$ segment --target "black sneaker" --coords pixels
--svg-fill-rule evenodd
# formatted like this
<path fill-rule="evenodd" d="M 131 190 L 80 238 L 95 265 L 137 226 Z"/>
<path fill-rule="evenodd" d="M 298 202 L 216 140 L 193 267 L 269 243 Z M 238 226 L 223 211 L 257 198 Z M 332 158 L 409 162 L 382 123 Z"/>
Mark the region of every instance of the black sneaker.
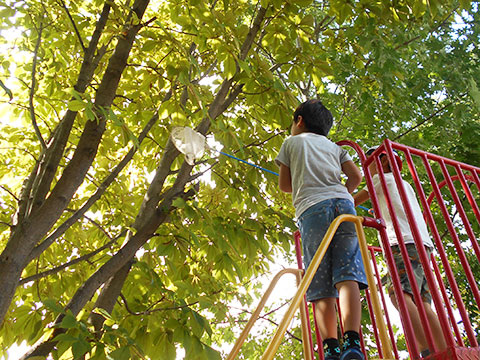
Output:
<path fill-rule="evenodd" d="M 360 348 L 354 347 L 352 347 L 342 352 L 342 353 L 339 359 L 342 360 L 365 360 L 364 356 Z"/>

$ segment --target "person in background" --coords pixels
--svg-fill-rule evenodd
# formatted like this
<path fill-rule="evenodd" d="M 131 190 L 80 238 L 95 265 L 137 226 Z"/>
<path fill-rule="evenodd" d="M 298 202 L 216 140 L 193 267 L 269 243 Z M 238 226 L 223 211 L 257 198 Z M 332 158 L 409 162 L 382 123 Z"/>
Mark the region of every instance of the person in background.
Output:
<path fill-rule="evenodd" d="M 433 335 L 436 347 L 441 351 L 446 349 L 446 344 L 438 317 L 431 307 L 431 296 L 420 259 L 414 243 L 414 239 L 408 221 L 395 181 L 387 155 L 382 152 L 380 159 L 387 187 L 408 253 L 417 284 Z M 421 352 L 422 357 L 427 357 L 430 353 L 418 310 L 414 300 L 412 288 L 408 278 L 398 244 L 397 238 L 387 205 L 386 199 L 381 185 L 375 160 L 369 166 L 381 213 L 385 221 L 388 238 L 399 274 L 405 300 L 411 321 L 415 332 L 417 344 Z M 426 251 L 429 258 L 433 247 L 422 212 L 414 191 L 410 184 L 404 180 L 402 181 Z M 355 206 L 362 204 L 371 198 L 366 187 L 354 195 Z M 387 290 L 394 306 L 398 309 L 398 304 L 394 295 L 392 280 L 388 276 Z M 394 151 L 395 160 L 401 170 L 402 162 L 399 155 Z M 378 147 L 373 147 L 366 152 L 367 157 L 371 155 Z"/>
<path fill-rule="evenodd" d="M 304 263 L 307 269 L 331 222 L 338 216 L 344 214 L 356 214 L 351 193 L 357 188 L 362 179 L 361 172 L 352 160 L 348 152 L 328 139 L 327 136 L 333 123 L 333 115 L 319 100 L 309 100 L 298 106 L 293 115 L 290 137 L 285 140 L 275 161 L 279 166 L 279 186 L 282 191 L 292 194 L 292 199 L 302 240 Z M 325 360 L 364 360 L 359 335 L 361 316 L 361 307 L 360 290 L 368 287 L 354 224 L 350 222 L 343 222 L 339 227 L 307 291 L 307 300 L 315 303 L 315 315 L 323 341 Z M 338 339 L 336 301 L 338 296 L 344 331 L 342 348 Z M 347 178 L 345 185 L 342 181 L 341 173 L 345 174 Z"/>

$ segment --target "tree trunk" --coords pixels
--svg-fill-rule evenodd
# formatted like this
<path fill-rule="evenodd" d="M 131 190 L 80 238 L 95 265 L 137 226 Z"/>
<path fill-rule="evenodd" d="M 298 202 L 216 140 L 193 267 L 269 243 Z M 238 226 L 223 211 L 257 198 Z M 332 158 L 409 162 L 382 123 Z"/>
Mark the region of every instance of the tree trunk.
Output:
<path fill-rule="evenodd" d="M 2 291 L 0 297 L 0 325 L 2 323 L 12 300 L 22 272 L 27 263 L 28 255 L 38 243 L 54 225 L 68 205 L 76 191 L 84 180 L 86 174 L 96 155 L 106 125 L 105 111 L 112 104 L 123 70 L 127 64 L 127 60 L 135 38 L 141 27 L 140 23 L 136 25 L 127 24 L 125 31 L 119 39 L 115 51 L 110 60 L 95 97 L 95 106 L 99 121 L 88 121 L 81 136 L 74 154 L 57 183 L 48 197 L 38 208 L 31 213 L 14 229 L 5 249 L 0 256 L 0 287 Z M 135 12 L 137 18 L 141 19 L 149 2 L 148 0 L 137 0 L 132 8 L 131 13 Z M 128 20 L 135 17 L 130 16 Z"/>

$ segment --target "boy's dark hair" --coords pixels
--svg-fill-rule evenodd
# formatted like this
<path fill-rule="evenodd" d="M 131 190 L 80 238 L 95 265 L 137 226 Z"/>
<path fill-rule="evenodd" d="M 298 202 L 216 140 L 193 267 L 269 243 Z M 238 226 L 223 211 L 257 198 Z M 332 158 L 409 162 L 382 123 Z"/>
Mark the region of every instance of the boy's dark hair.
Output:
<path fill-rule="evenodd" d="M 327 136 L 333 124 L 333 117 L 330 111 L 324 106 L 320 100 L 313 99 L 304 102 L 298 106 L 294 113 L 294 119 L 295 123 L 298 122 L 298 116 L 301 115 L 305 123 L 307 130 L 320 135 Z"/>

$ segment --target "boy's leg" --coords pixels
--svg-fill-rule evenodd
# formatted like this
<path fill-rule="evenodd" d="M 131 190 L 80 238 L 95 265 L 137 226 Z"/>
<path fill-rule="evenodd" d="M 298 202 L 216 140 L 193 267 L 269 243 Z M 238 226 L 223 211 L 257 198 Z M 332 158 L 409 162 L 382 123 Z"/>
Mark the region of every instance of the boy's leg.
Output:
<path fill-rule="evenodd" d="M 315 313 L 314 313 L 319 330 L 323 340 L 323 349 L 326 360 L 338 360 L 340 355 L 340 348 L 337 336 L 337 321 L 336 302 L 336 298 L 324 298 L 319 300 L 315 301 Z"/>
<path fill-rule="evenodd" d="M 356 281 L 348 280 L 337 283 L 336 286 L 339 293 L 339 305 L 341 312 L 344 331 L 341 359 L 364 359 L 361 349 L 360 337 L 359 334 L 361 318 L 361 304 L 359 284 Z"/>
<path fill-rule="evenodd" d="M 433 334 L 435 344 L 439 351 L 444 350 L 446 346 L 443 333 L 438 317 L 430 306 L 431 297 L 426 280 L 423 268 L 414 244 L 406 244 L 408 254 L 414 275 L 416 280 L 416 284 L 421 294 L 428 321 Z M 417 345 L 419 348 L 420 352 L 427 354 L 430 351 L 418 309 L 414 301 L 412 293 L 412 288 L 405 270 L 405 265 L 401 256 L 398 246 L 392 246 L 392 251 L 399 274 L 403 290 L 403 294 L 415 334 Z M 393 286 L 391 283 L 388 291 L 393 304 L 398 310 L 398 306 L 393 291 Z M 425 247 L 428 257 L 430 257 L 431 249 Z"/>
<path fill-rule="evenodd" d="M 412 295 L 404 292 L 404 297 L 415 334 L 417 344 L 420 352 L 426 352 L 429 348 L 418 309 L 413 300 Z M 442 351 L 446 349 L 446 344 L 439 320 L 437 315 L 433 310 L 429 302 L 425 301 L 423 303 L 436 346 L 438 351 Z M 398 311 L 398 305 L 394 294 L 392 291 L 389 295 L 394 306 Z"/>
<path fill-rule="evenodd" d="M 336 298 L 324 298 L 319 300 L 315 301 L 315 316 L 319 329 L 322 339 L 337 338 L 337 321 L 336 302 Z"/>
<path fill-rule="evenodd" d="M 438 351 L 442 351 L 446 349 L 447 345 L 446 344 L 444 335 L 441 326 L 440 322 L 437 315 L 433 310 L 429 302 L 423 302 L 433 336 Z"/>
<path fill-rule="evenodd" d="M 425 352 L 429 349 L 428 344 L 424 331 L 422 321 L 421 321 L 418 309 L 413 300 L 412 296 L 404 291 L 403 294 L 413 329 L 415 330 L 415 336 L 418 348 L 421 353 Z M 390 296 L 391 300 L 396 309 L 398 310 L 398 304 L 396 300 L 395 295 L 391 291 Z"/>
<path fill-rule="evenodd" d="M 361 302 L 359 286 L 356 281 L 347 280 L 336 284 L 337 289 L 339 293 L 339 304 L 341 312 L 342 318 L 343 327 L 345 332 L 352 330 L 358 332 L 360 328 L 361 316 Z"/>
<path fill-rule="evenodd" d="M 413 328 L 415 331 L 415 335 L 420 352 L 422 352 L 428 349 L 428 342 L 427 342 L 422 323 L 417 306 L 415 304 L 411 295 L 407 293 L 403 292 L 403 294 L 406 304 L 407 308 Z"/>

